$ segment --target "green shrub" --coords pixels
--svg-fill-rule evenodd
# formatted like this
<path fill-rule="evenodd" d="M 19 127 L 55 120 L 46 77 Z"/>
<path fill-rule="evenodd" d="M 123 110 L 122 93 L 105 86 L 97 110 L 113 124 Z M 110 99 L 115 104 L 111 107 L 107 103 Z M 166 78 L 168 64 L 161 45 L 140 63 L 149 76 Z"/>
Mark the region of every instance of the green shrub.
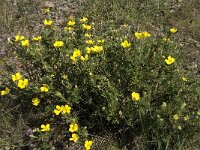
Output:
<path fill-rule="evenodd" d="M 92 138 L 92 134 L 98 133 L 99 131 L 108 127 L 117 130 L 122 130 L 126 127 L 129 130 L 134 130 L 139 135 L 143 137 L 146 148 L 173 149 L 177 149 L 183 147 L 188 139 L 191 139 L 199 130 L 199 102 L 200 81 L 190 72 L 183 70 L 183 65 L 182 57 L 184 54 L 184 48 L 173 39 L 178 34 L 174 28 L 162 33 L 164 37 L 158 37 L 154 34 L 146 32 L 135 32 L 135 34 L 130 34 L 130 25 L 117 26 L 111 22 L 106 32 L 99 35 L 98 28 L 94 28 L 97 22 L 92 22 L 84 18 L 81 20 L 77 18 L 71 17 L 59 24 L 54 20 L 45 20 L 39 35 L 32 35 L 29 37 L 25 37 L 19 33 L 10 43 L 22 65 L 22 69 L 17 73 L 13 73 L 9 83 L 1 87 L 2 102 L 7 99 L 12 99 L 12 106 L 17 106 L 18 110 L 14 115 L 24 114 L 29 123 L 30 130 L 29 139 L 30 147 L 48 149 L 54 146 L 58 143 L 63 146 L 72 145 L 74 140 L 76 144 L 88 147 L 84 145 L 85 140 Z M 70 131 L 70 125 L 74 127 L 74 131 Z M 70 140 L 73 133 L 75 133 L 74 138 Z M 132 138 L 130 133 L 126 138 Z M 92 142 L 89 142 L 88 150 Z"/>

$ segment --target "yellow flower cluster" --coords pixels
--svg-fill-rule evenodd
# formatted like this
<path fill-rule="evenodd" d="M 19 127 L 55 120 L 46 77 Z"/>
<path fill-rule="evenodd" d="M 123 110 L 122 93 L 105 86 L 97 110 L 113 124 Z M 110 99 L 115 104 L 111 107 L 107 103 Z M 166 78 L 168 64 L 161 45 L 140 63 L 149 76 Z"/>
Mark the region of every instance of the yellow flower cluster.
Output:
<path fill-rule="evenodd" d="M 137 39 L 143 39 L 151 36 L 151 34 L 147 32 L 135 32 L 135 34 L 134 34 Z"/>
<path fill-rule="evenodd" d="M 40 91 L 43 92 L 48 92 L 49 88 L 50 87 L 46 84 L 42 84 L 44 85 L 40 87 Z"/>
<path fill-rule="evenodd" d="M 10 91 L 10 90 L 7 86 L 4 91 L 3 89 L 1 92 L 2 97 L 3 95 L 7 95 Z"/>
<path fill-rule="evenodd" d="M 69 128 L 69 132 L 73 133 L 72 134 L 72 137 L 68 140 L 72 141 L 77 142 L 79 138 L 78 134 L 74 133 L 74 132 L 78 131 L 79 127 L 77 123 L 71 123 Z"/>
<path fill-rule="evenodd" d="M 88 19 L 89 18 L 83 17 L 84 18 L 80 19 L 80 22 L 86 22 Z"/>
<path fill-rule="evenodd" d="M 15 41 L 21 41 L 25 39 L 25 38 L 22 34 L 21 36 L 19 32 L 15 37 Z"/>
<path fill-rule="evenodd" d="M 90 44 L 90 45 L 94 44 L 94 41 L 92 40 L 86 40 L 85 42 L 86 44 Z"/>
<path fill-rule="evenodd" d="M 103 47 L 102 46 L 98 46 L 96 45 L 92 47 L 86 47 L 86 50 L 88 54 L 95 53 L 97 53 L 103 51 Z"/>
<path fill-rule="evenodd" d="M 41 127 L 41 131 L 44 132 L 46 131 L 50 131 L 50 124 L 45 124 L 47 125 L 42 124 Z"/>
<path fill-rule="evenodd" d="M 84 144 L 84 146 L 86 150 L 90 150 L 93 143 L 94 142 L 90 140 L 86 140 Z"/>
<path fill-rule="evenodd" d="M 25 80 L 21 79 L 22 77 L 20 73 L 19 72 L 13 75 L 12 74 L 12 79 L 14 82 L 17 81 L 19 82 L 17 84 L 19 88 L 24 89 L 28 84 L 28 79 L 23 79 Z"/>
<path fill-rule="evenodd" d="M 75 49 L 73 52 L 73 54 L 74 55 L 70 56 L 71 61 L 72 59 L 74 63 L 77 63 L 77 58 L 79 58 L 79 56 L 81 60 L 84 61 L 88 60 L 88 55 L 86 54 L 85 56 L 81 56 L 81 51 L 79 49 Z"/>
<path fill-rule="evenodd" d="M 57 115 L 61 114 L 59 113 L 66 114 L 67 113 L 68 115 L 71 111 L 71 107 L 68 105 L 63 105 L 59 106 L 61 105 L 56 105 L 56 109 L 54 109 L 54 113 Z"/>

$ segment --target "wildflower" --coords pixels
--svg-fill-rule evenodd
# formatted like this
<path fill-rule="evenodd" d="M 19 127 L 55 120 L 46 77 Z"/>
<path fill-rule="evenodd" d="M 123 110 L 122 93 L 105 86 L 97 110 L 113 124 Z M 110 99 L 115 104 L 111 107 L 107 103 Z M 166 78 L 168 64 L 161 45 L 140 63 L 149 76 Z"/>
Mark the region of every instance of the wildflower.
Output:
<path fill-rule="evenodd" d="M 50 124 L 45 124 L 47 125 L 42 124 L 41 127 L 41 131 L 44 131 L 42 132 L 46 131 L 50 131 Z"/>
<path fill-rule="evenodd" d="M 81 51 L 79 49 L 75 49 L 73 52 L 73 57 L 77 57 L 81 56 Z"/>
<path fill-rule="evenodd" d="M 200 111 L 198 111 L 197 114 L 198 115 L 200 116 Z"/>
<path fill-rule="evenodd" d="M 67 25 L 68 24 L 70 26 L 74 26 L 75 25 L 75 21 L 68 21 Z"/>
<path fill-rule="evenodd" d="M 40 102 L 40 99 L 37 97 L 32 99 L 32 103 L 34 106 L 38 106 Z"/>
<path fill-rule="evenodd" d="M 94 142 L 90 140 L 86 140 L 84 144 L 84 146 L 86 150 L 90 150 L 93 143 Z"/>
<path fill-rule="evenodd" d="M 3 89 L 1 92 L 2 97 L 3 95 L 7 95 L 10 91 L 10 90 L 7 86 L 4 91 Z"/>
<path fill-rule="evenodd" d="M 94 44 L 94 41 L 92 40 L 86 40 L 85 43 L 88 44 Z"/>
<path fill-rule="evenodd" d="M 89 30 L 93 27 L 92 26 L 84 24 L 82 24 L 82 27 L 87 30 Z"/>
<path fill-rule="evenodd" d="M 92 35 L 88 33 L 87 33 L 83 36 L 90 38 Z"/>
<path fill-rule="evenodd" d="M 19 32 L 15 37 L 15 41 L 21 41 L 25 39 L 25 38 L 22 34 L 21 36 Z"/>
<path fill-rule="evenodd" d="M 13 81 L 17 81 L 21 79 L 22 77 L 20 73 L 19 72 L 17 73 L 13 75 L 12 74 L 12 79 Z"/>
<path fill-rule="evenodd" d="M 102 43 L 102 44 L 106 41 L 103 39 L 101 40 L 97 40 L 98 43 Z"/>
<path fill-rule="evenodd" d="M 42 84 L 44 85 L 41 87 L 40 86 L 40 91 L 43 92 L 48 92 L 49 88 L 50 87 L 46 84 Z"/>
<path fill-rule="evenodd" d="M 27 47 L 31 44 L 29 44 L 29 40 L 23 40 L 22 42 L 21 40 L 21 44 L 23 47 Z"/>
<path fill-rule="evenodd" d="M 122 42 L 121 45 L 123 48 L 127 48 L 131 46 L 131 43 L 130 43 L 126 40 Z"/>
<path fill-rule="evenodd" d="M 182 130 L 182 127 L 179 125 L 177 128 L 180 130 Z"/>
<path fill-rule="evenodd" d="M 165 59 L 165 62 L 169 65 L 175 62 L 175 59 L 173 57 L 169 56 L 167 57 L 169 58 Z"/>
<path fill-rule="evenodd" d="M 187 78 L 186 77 L 182 77 L 183 82 L 184 81 L 187 81 Z"/>
<path fill-rule="evenodd" d="M 25 80 L 20 79 L 19 81 L 18 79 L 18 86 L 19 88 L 24 89 L 28 84 L 28 79 L 23 79 Z"/>
<path fill-rule="evenodd" d="M 132 92 L 132 100 L 139 101 L 140 99 L 140 94 L 135 92 Z"/>
<path fill-rule="evenodd" d="M 179 117 L 176 113 L 173 117 L 173 118 L 176 122 L 179 118 Z"/>
<path fill-rule="evenodd" d="M 58 48 L 63 46 L 64 45 L 63 41 L 55 41 L 53 45 L 54 45 L 55 48 Z"/>
<path fill-rule="evenodd" d="M 184 118 L 184 121 L 186 121 L 190 118 L 189 117 L 187 114 Z"/>
<path fill-rule="evenodd" d="M 62 112 L 64 114 L 68 113 L 68 115 L 71 111 L 71 107 L 69 105 L 65 105 L 64 107 L 63 105 Z"/>
<path fill-rule="evenodd" d="M 72 141 L 77 142 L 79 138 L 78 134 L 73 133 L 71 138 L 68 140 Z"/>
<path fill-rule="evenodd" d="M 59 115 L 63 110 L 63 106 L 56 105 L 56 109 L 54 109 L 54 113 L 57 115 Z"/>
<path fill-rule="evenodd" d="M 95 46 L 90 48 L 90 51 L 88 51 L 89 49 L 87 51 L 88 55 L 90 52 L 99 52 L 103 51 L 103 47 L 101 46 L 99 46 L 95 45 Z"/>
<path fill-rule="evenodd" d="M 70 59 L 73 60 L 74 63 L 78 62 L 77 61 L 76 57 L 72 56 L 70 56 Z"/>
<path fill-rule="evenodd" d="M 69 131 L 73 133 L 74 132 L 78 131 L 78 127 L 79 129 L 78 124 L 74 123 L 71 123 L 70 126 Z"/>
<path fill-rule="evenodd" d="M 137 39 L 141 39 L 146 38 L 151 36 L 151 34 L 147 32 L 135 32 L 135 34 L 133 35 L 135 35 Z"/>
<path fill-rule="evenodd" d="M 51 20 L 44 19 L 46 20 L 43 21 L 44 25 L 48 26 L 52 25 L 53 21 Z"/>
<path fill-rule="evenodd" d="M 36 37 L 33 37 L 33 41 L 39 41 L 43 38 L 40 36 Z"/>
<path fill-rule="evenodd" d="M 171 28 L 170 31 L 172 33 L 176 33 L 177 31 L 177 29 L 175 28 Z"/>
<path fill-rule="evenodd" d="M 43 11 L 46 13 L 49 13 L 50 11 L 50 9 L 49 8 L 45 8 Z"/>
<path fill-rule="evenodd" d="M 71 31 L 74 29 L 70 27 L 64 27 L 64 30 Z"/>
<path fill-rule="evenodd" d="M 86 22 L 88 19 L 89 18 L 83 17 L 84 18 L 80 19 L 80 22 Z"/>
<path fill-rule="evenodd" d="M 88 55 L 86 53 L 85 57 L 83 56 L 81 56 L 81 60 L 84 61 L 88 60 Z"/>

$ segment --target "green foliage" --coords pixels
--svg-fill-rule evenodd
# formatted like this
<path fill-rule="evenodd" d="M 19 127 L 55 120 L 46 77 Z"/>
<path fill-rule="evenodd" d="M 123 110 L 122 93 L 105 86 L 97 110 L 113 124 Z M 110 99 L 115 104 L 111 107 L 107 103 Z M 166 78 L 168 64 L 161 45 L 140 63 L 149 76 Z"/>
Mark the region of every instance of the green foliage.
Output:
<path fill-rule="evenodd" d="M 20 71 L 24 79 L 28 79 L 27 85 L 22 89 L 23 85 L 19 85 L 19 81 L 13 81 L 10 77 L 10 82 L 1 87 L 1 94 L 7 86 L 10 90 L 6 95 L 2 94 L 2 100 L 12 99 L 12 103 L 13 107 L 18 106 L 13 115 L 17 115 L 23 113 L 29 122 L 29 126 L 32 132 L 27 137 L 31 148 L 37 148 L 48 149 L 54 146 L 59 141 L 59 145 L 72 145 L 69 129 L 70 124 L 75 122 L 79 124 L 80 128 L 78 132 L 79 138 L 77 143 L 83 146 L 84 141 L 92 136 L 89 134 L 97 132 L 103 128 L 113 127 L 113 130 L 122 130 L 126 127 L 128 132 L 133 129 L 137 131 L 138 135 L 142 136 L 145 140 L 144 144 L 147 149 L 155 148 L 162 149 L 178 149 L 180 145 L 184 146 L 185 142 L 199 132 L 199 105 L 200 80 L 191 72 L 182 69 L 182 65 L 184 65 L 182 58 L 184 54 L 183 48 L 175 39 L 177 33 L 172 33 L 167 29 L 157 37 L 153 32 L 151 36 L 140 39 L 132 33 L 130 25 L 117 25 L 113 22 L 110 23 L 105 32 L 101 35 L 95 27 L 98 21 L 88 19 L 85 24 L 93 26 L 91 30 L 84 29 L 80 20 L 72 17 L 59 24 L 54 19 L 52 25 L 43 25 L 39 35 L 33 35 L 34 37 L 41 36 L 41 40 L 36 41 L 32 39 L 32 36 L 24 38 L 29 40 L 29 44 L 22 45 L 24 40 L 12 40 L 10 45 L 14 50 L 18 58 L 23 65 L 23 69 Z M 56 115 L 55 110 L 57 105 L 69 105 L 72 109 L 70 113 Z M 42 124 L 51 124 L 50 131 L 42 132 L 40 128 Z M 33 106 L 32 99 L 36 97 L 40 98 L 40 102 L 38 106 Z M 70 20 L 75 21 L 75 25 L 71 25 L 72 30 L 64 28 Z M 169 65 L 165 62 L 169 55 L 176 59 Z M 137 100 L 131 97 L 132 92 L 137 92 L 141 99 Z M 126 48 L 120 44 L 126 40 L 132 44 Z M 61 41 L 65 44 L 60 46 L 54 45 L 56 41 Z M 87 44 L 86 41 L 90 39 L 94 40 L 94 44 Z M 45 87 L 49 90 L 45 92 L 40 87 Z M 86 33 L 92 34 L 90 38 L 85 36 Z M 103 39 L 106 42 L 98 42 Z M 130 133 L 127 139 L 132 136 Z M 44 17 L 50 17 L 50 14 Z"/>

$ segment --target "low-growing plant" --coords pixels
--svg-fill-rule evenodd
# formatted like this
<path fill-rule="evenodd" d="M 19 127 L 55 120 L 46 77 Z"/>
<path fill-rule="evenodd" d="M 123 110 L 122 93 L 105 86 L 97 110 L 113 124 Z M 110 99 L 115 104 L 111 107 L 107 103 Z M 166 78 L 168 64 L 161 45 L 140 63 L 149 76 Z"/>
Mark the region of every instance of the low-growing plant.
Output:
<path fill-rule="evenodd" d="M 23 114 L 29 122 L 29 128 L 26 133 L 30 148 L 40 148 L 47 149 L 58 146 L 67 147 L 76 144 L 88 150 L 93 147 L 92 134 L 96 134 L 103 129 L 110 128 L 114 131 L 121 130 L 133 131 L 138 135 L 143 137 L 146 149 L 180 149 L 184 147 L 188 139 L 190 139 L 197 133 L 199 133 L 199 102 L 200 81 L 190 72 L 185 71 L 182 67 L 183 63 L 182 58 L 184 54 L 184 49 L 174 38 L 178 32 L 176 28 L 168 29 L 159 34 L 164 36 L 157 37 L 154 33 L 150 33 L 146 31 L 138 31 L 132 34 L 129 25 L 117 26 L 112 22 L 105 33 L 99 34 L 95 26 L 98 21 L 94 22 L 86 17 L 80 18 L 76 18 L 71 16 L 62 23 L 58 24 L 55 19 L 51 19 L 51 14 L 48 10 L 48 18 L 44 18 L 41 32 L 36 35 L 25 36 L 20 33 L 17 34 L 10 43 L 10 47 L 14 50 L 18 59 L 22 64 L 18 72 L 14 72 L 10 77 L 10 82 L 1 86 L 1 102 L 12 98 L 12 106 L 19 106 L 13 115 Z M 134 134 L 129 134 L 123 136 L 123 143 L 128 144 L 127 148 L 131 149 L 130 139 L 134 139 Z M 120 140 L 119 147 L 124 146 Z"/>

